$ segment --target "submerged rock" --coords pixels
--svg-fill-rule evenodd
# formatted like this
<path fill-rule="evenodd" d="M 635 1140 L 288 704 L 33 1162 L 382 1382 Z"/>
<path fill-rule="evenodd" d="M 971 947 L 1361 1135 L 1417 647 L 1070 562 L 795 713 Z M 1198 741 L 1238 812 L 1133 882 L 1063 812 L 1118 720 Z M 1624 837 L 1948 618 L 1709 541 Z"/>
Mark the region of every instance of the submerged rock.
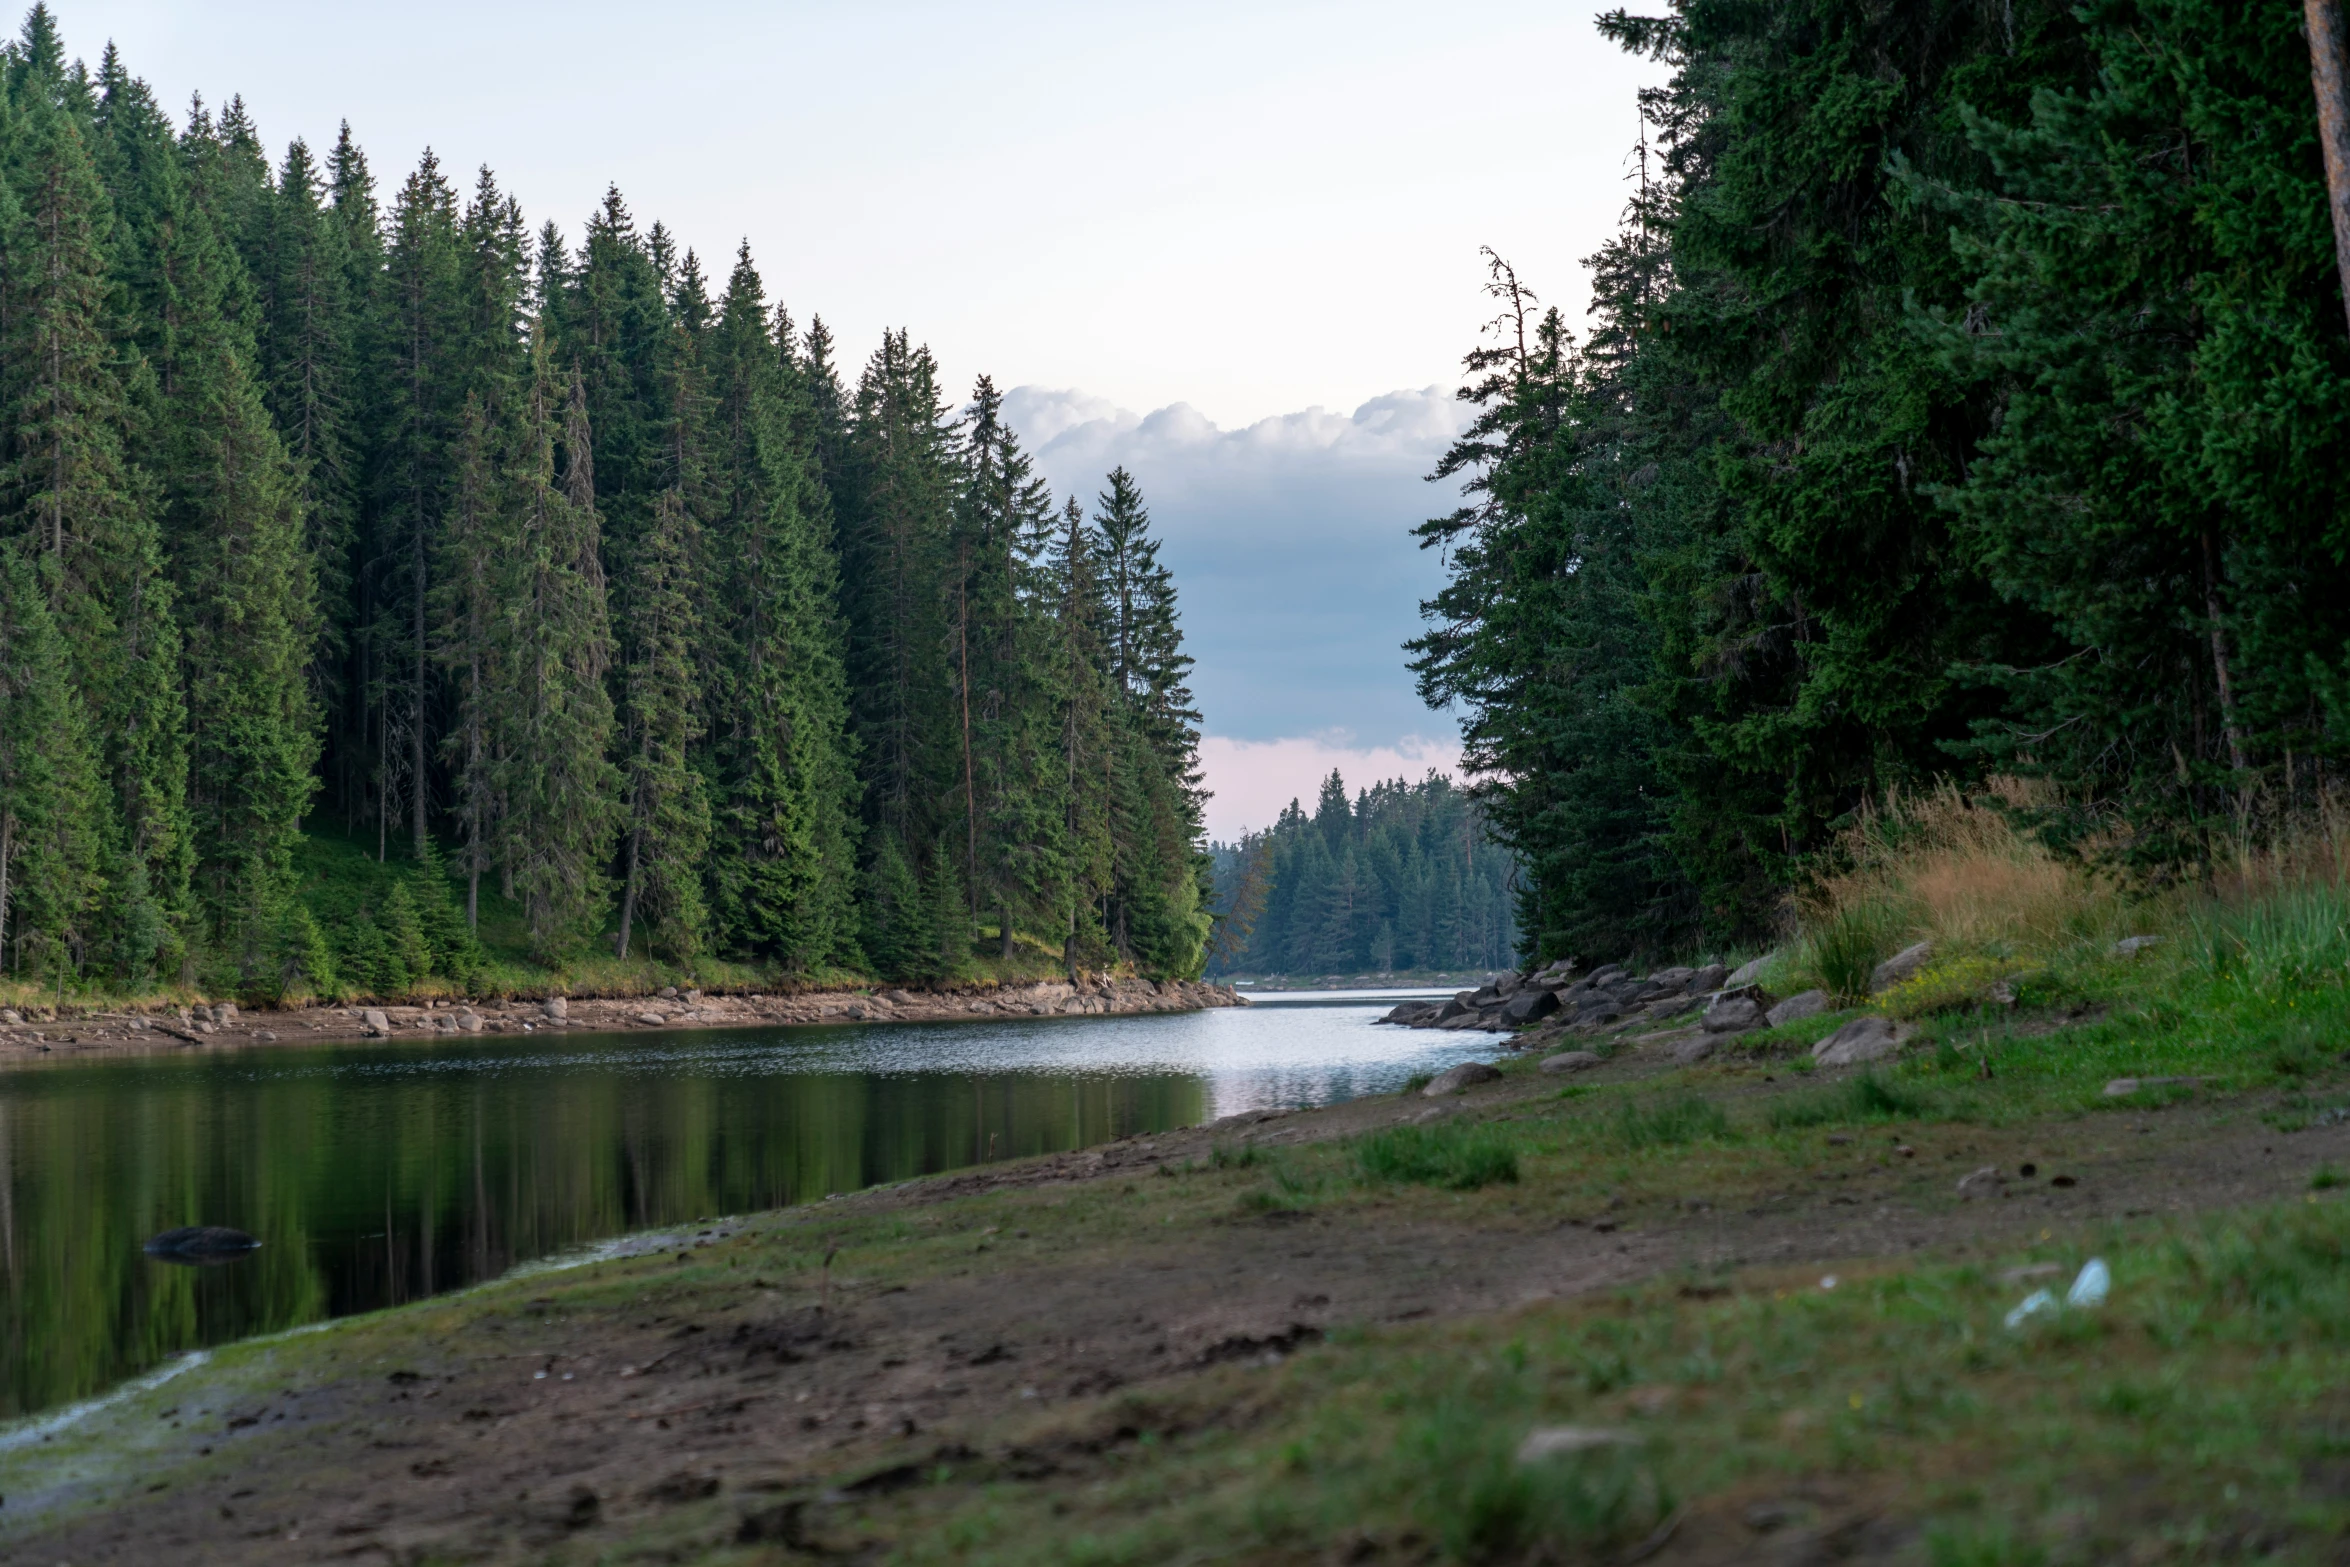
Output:
<path fill-rule="evenodd" d="M 207 1264 L 235 1260 L 259 1248 L 259 1240 L 247 1232 L 223 1226 L 189 1226 L 163 1232 L 149 1239 L 142 1249 L 157 1260 L 187 1264 Z"/>

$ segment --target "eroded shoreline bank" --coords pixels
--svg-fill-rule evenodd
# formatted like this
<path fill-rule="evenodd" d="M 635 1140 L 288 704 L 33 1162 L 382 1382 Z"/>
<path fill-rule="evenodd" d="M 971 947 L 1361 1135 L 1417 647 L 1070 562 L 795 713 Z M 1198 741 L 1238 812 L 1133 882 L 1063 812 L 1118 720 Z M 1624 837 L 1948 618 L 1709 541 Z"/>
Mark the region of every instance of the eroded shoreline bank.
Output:
<path fill-rule="evenodd" d="M 731 994 L 668 990 L 653 996 L 440 1001 L 404 1006 L 325 1005 L 279 1010 L 246 1010 L 231 1004 L 27 1016 L 13 1009 L 0 1012 L 0 1061 L 238 1046 L 353 1042 L 373 1039 L 760 1027 L 844 1023 L 961 1021 L 1011 1017 L 1128 1016 L 1199 1011 L 1248 1004 L 1233 988 L 1201 981 L 1100 978 L 916 991 L 898 988 Z"/>

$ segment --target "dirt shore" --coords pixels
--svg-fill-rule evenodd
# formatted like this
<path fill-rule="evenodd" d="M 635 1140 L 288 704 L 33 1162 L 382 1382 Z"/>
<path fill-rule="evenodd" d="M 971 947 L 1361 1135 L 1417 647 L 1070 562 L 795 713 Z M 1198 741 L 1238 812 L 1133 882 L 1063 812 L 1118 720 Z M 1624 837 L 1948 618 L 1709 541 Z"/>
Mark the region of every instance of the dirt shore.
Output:
<path fill-rule="evenodd" d="M 567 997 L 391 1006 L 318 1006 L 287 1010 L 245 1010 L 230 1004 L 159 1010 L 28 1015 L 13 1009 L 0 1010 L 0 1060 L 229 1046 L 318 1043 L 399 1037 L 742 1027 L 855 1022 L 940 1021 L 1029 1016 L 1132 1015 L 1193 1011 L 1247 1004 L 1233 988 L 1201 982 L 1101 978 L 1084 981 L 937 990 L 816 991 L 788 994 L 708 994 L 695 990 L 626 998 Z"/>
<path fill-rule="evenodd" d="M 1521 1123 L 1577 1110 L 1551 1077 L 1524 1068 L 1449 1100 L 1386 1096 L 1309 1112 L 1256 1114 L 1075 1153 L 969 1171 L 645 1240 L 639 1254 L 223 1354 L 179 1383 L 141 1394 L 16 1476 L 0 1518 L 0 1557 L 77 1563 L 880 1560 L 910 1546 L 943 1560 L 919 1508 L 965 1484 L 1050 1492 L 1076 1505 L 1137 1453 L 1138 1397 L 1167 1429 L 1246 1431 L 1269 1407 L 1268 1369 L 1307 1347 L 1365 1330 L 1426 1336 L 1433 1352 L 1453 1324 L 1549 1308 L 1648 1279 L 1683 1277 L 1683 1296 L 1757 1295 L 1923 1255 L 1994 1257 L 2052 1233 L 2276 1199 L 2303 1189 L 2311 1159 L 2350 1156 L 2350 1124 L 2297 1133 L 2288 1148 L 2251 1099 L 2101 1116 L 1821 1132 L 1777 1168 L 1742 1153 L 1486 1190 L 1473 1200 L 1421 1189 L 1292 1209 L 1263 1183 L 1286 1160 L 1378 1128 L 1431 1122 Z M 1728 1498 L 1686 1515 L 1658 1561 L 1743 1562 L 1763 1543 Z M 1750 1109 L 1804 1088 L 1764 1065 L 1705 1068 L 1707 1086 Z M 1872 1525 L 1886 1499 L 1853 1485 L 1821 1490 L 1814 1542 Z M 1642 1046 L 1584 1077 L 1574 1091 L 1677 1073 L 1666 1049 Z M 2017 1172 L 1998 1202 L 1963 1201 L 1953 1176 L 1981 1165 Z M 1251 1561 L 1426 1561 L 1414 1548 L 1286 1554 Z"/>

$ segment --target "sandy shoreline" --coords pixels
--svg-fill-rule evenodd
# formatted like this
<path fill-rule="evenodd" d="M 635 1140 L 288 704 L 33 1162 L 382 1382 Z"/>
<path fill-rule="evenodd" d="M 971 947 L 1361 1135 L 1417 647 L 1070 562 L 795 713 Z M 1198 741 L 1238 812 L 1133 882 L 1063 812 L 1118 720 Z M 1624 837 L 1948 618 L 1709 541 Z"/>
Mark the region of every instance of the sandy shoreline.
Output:
<path fill-rule="evenodd" d="M 568 997 L 373 1007 L 361 1005 L 249 1011 L 232 1006 L 90 1012 L 51 1018 L 0 1010 L 0 1061 L 254 1045 L 330 1043 L 390 1038 L 800 1025 L 828 1023 L 946 1021 L 996 1017 L 1123 1016 L 1194 1011 L 1247 1004 L 1231 987 L 1202 982 L 1105 979 L 942 990 L 817 991 L 789 995 L 680 993 L 632 998 Z"/>

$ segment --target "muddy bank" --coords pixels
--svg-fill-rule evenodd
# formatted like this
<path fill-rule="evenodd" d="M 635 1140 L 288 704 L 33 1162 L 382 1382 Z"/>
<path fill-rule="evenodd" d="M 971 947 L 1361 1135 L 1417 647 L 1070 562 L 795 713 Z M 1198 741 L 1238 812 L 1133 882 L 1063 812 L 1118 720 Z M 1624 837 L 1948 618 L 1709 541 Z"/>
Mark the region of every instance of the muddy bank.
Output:
<path fill-rule="evenodd" d="M 772 1026 L 831 1023 L 956 1021 L 999 1017 L 1122 1016 L 1194 1011 L 1247 1004 L 1231 987 L 1192 981 L 1096 978 L 1082 981 L 915 991 L 903 989 L 726 995 L 668 990 L 651 997 L 444 1001 L 412 1006 L 317 1006 L 286 1010 L 248 1010 L 232 1005 L 37 1015 L 0 1009 L 0 1060 L 206 1047 L 331 1042 L 379 1038 Z"/>

